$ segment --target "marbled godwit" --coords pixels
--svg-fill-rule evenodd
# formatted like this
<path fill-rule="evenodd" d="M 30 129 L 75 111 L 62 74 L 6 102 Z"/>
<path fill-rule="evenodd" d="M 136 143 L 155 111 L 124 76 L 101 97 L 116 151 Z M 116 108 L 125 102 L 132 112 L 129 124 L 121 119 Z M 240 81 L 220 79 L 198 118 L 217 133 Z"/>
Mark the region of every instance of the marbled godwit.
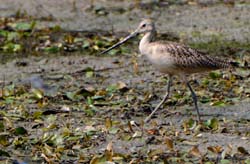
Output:
<path fill-rule="evenodd" d="M 146 19 L 141 22 L 136 30 L 124 39 L 101 53 L 101 55 L 111 50 L 124 43 L 128 40 L 140 34 L 144 35 L 139 44 L 139 49 L 141 54 L 146 56 L 155 68 L 161 72 L 169 75 L 168 85 L 167 88 L 167 92 L 160 103 L 156 107 L 152 112 L 145 120 L 146 123 L 152 116 L 161 106 L 168 98 L 170 94 L 171 83 L 173 75 L 179 75 L 183 81 L 187 86 L 191 92 L 197 114 L 198 120 L 201 121 L 199 109 L 197 103 L 197 97 L 186 77 L 191 74 L 196 73 L 214 70 L 224 68 L 229 68 L 237 65 L 237 63 L 224 60 L 209 56 L 201 52 L 178 43 L 170 42 L 159 41 L 155 41 L 156 31 L 153 21 L 149 19 Z"/>

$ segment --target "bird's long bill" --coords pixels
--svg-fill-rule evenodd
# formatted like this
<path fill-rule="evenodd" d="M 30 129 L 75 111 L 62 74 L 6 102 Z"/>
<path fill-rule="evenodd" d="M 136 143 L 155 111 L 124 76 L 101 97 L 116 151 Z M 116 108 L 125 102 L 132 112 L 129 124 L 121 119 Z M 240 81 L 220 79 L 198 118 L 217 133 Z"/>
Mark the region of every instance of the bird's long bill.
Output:
<path fill-rule="evenodd" d="M 136 31 L 132 33 L 128 36 L 119 42 L 115 44 L 107 49 L 100 53 L 100 55 L 104 54 L 113 49 L 119 46 L 124 43 L 128 40 L 136 36 L 138 33 L 137 31 Z"/>

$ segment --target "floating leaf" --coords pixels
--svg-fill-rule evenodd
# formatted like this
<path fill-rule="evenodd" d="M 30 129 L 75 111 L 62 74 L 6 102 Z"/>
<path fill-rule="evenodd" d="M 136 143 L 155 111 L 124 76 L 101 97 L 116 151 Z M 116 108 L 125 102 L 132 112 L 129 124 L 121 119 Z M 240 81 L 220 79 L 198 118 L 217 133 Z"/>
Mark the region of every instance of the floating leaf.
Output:
<path fill-rule="evenodd" d="M 34 98 L 38 100 L 42 99 L 44 95 L 43 91 L 39 89 L 34 89 L 33 87 L 32 91 Z"/>
<path fill-rule="evenodd" d="M 3 132 L 5 128 L 4 125 L 4 124 L 1 120 L 0 123 L 0 132 Z"/>
<path fill-rule="evenodd" d="M 61 31 L 61 27 L 59 25 L 55 25 L 52 29 L 53 32 L 57 32 Z"/>
<path fill-rule="evenodd" d="M 79 100 L 84 97 L 86 98 L 87 97 L 92 96 L 94 95 L 94 91 L 89 89 L 83 88 L 80 89 L 74 92 L 67 92 L 66 94 L 67 98 L 71 99 L 72 100 Z"/>
<path fill-rule="evenodd" d="M 124 92 L 128 90 L 127 85 L 123 82 L 119 81 L 117 84 L 117 89 L 121 91 L 122 92 Z"/>
<path fill-rule="evenodd" d="M 142 136 L 143 132 L 142 134 L 142 131 L 135 131 L 135 132 L 132 136 L 133 138 L 137 138 Z"/>
<path fill-rule="evenodd" d="M 8 42 L 13 41 L 14 41 L 14 40 L 19 38 L 19 34 L 16 32 L 8 32 L 7 35 L 7 40 Z"/>
<path fill-rule="evenodd" d="M 206 121 L 208 122 L 205 122 L 205 125 L 208 127 L 213 130 L 218 130 L 219 128 L 219 121 L 215 118 L 213 118 Z"/>
<path fill-rule="evenodd" d="M 245 160 L 245 164 L 250 164 L 250 158 Z"/>
<path fill-rule="evenodd" d="M 3 117 L 4 123 L 6 129 L 9 128 L 13 128 L 13 123 L 11 119 L 7 117 Z"/>
<path fill-rule="evenodd" d="M 190 154 L 197 157 L 201 157 L 202 155 L 199 149 L 198 148 L 197 144 L 196 146 L 192 147 L 189 152 L 189 154 Z"/>
<path fill-rule="evenodd" d="M 146 131 L 148 132 L 146 133 L 150 133 L 148 134 L 154 135 L 159 134 L 159 130 L 157 129 L 150 129 Z"/>
<path fill-rule="evenodd" d="M 109 133 L 112 134 L 117 134 L 118 133 L 120 129 L 118 128 L 112 127 L 109 129 Z"/>
<path fill-rule="evenodd" d="M 69 35 L 64 36 L 64 40 L 67 44 L 71 44 L 74 43 L 74 39 L 75 39 L 72 35 L 68 34 Z"/>
<path fill-rule="evenodd" d="M 195 120 L 191 119 L 187 120 L 186 119 L 183 123 L 184 132 L 189 132 L 189 130 L 195 129 L 196 125 L 197 127 L 197 122 Z"/>
<path fill-rule="evenodd" d="M 93 155 L 95 156 L 91 159 L 90 164 L 99 164 L 103 163 L 103 164 L 108 161 L 107 160 L 107 159 L 105 155 Z"/>
<path fill-rule="evenodd" d="M 157 148 L 159 149 L 154 149 L 149 151 L 148 154 L 149 157 L 152 158 L 156 157 L 158 155 L 163 153 L 163 149 Z"/>
<path fill-rule="evenodd" d="M 105 119 L 105 125 L 106 129 L 108 129 L 109 130 L 112 126 L 112 121 L 110 117 L 109 117 Z"/>
<path fill-rule="evenodd" d="M 36 23 L 36 22 L 27 23 L 25 22 L 17 22 L 19 23 L 15 23 L 11 25 L 13 29 L 14 28 L 16 30 L 20 30 L 24 31 L 31 30 L 35 27 Z"/>
<path fill-rule="evenodd" d="M 9 138 L 8 135 L 2 134 L 0 136 L 0 145 L 5 146 L 9 145 L 8 138 Z"/>
<path fill-rule="evenodd" d="M 110 55 L 115 55 L 121 51 L 118 49 L 113 49 L 108 52 Z"/>
<path fill-rule="evenodd" d="M 9 153 L 5 151 L 0 149 L 0 156 L 10 157 L 10 154 Z"/>
<path fill-rule="evenodd" d="M 225 159 L 221 159 L 220 162 L 220 164 L 231 164 L 232 162 L 232 161 Z"/>
<path fill-rule="evenodd" d="M 118 89 L 116 85 L 111 85 L 107 87 L 106 90 L 107 92 L 112 93 L 117 91 Z"/>
<path fill-rule="evenodd" d="M 96 155 L 91 159 L 90 164 L 99 164 L 104 163 L 102 164 L 107 163 L 114 163 L 112 162 L 113 156 L 113 149 L 112 142 L 110 142 L 107 146 L 107 147 L 104 154 L 102 155 Z"/>
<path fill-rule="evenodd" d="M 215 106 L 222 107 L 226 106 L 225 102 L 223 101 L 217 101 L 210 103 L 211 106 Z"/>
<path fill-rule="evenodd" d="M 218 154 L 222 152 L 223 150 L 224 149 L 220 146 L 210 146 L 206 148 L 208 149 L 208 150 L 216 154 Z"/>
<path fill-rule="evenodd" d="M 123 82 L 119 81 L 117 84 L 113 84 L 107 87 L 106 90 L 107 92 L 112 93 L 118 91 L 119 91 L 123 92 L 128 90 L 127 85 Z"/>
<path fill-rule="evenodd" d="M 207 103 L 211 101 L 211 99 L 212 98 L 203 96 L 198 100 L 202 103 Z"/>
<path fill-rule="evenodd" d="M 44 50 L 45 52 L 52 53 L 56 53 L 60 51 L 60 48 L 57 46 L 51 46 L 49 47 L 45 47 Z"/>
<path fill-rule="evenodd" d="M 2 30 L 0 28 L 0 36 L 7 37 L 9 35 L 7 34 L 11 32 L 8 31 Z"/>
<path fill-rule="evenodd" d="M 82 88 L 76 92 L 76 94 L 80 94 L 85 97 L 95 96 L 94 95 L 94 90 L 92 89 L 86 88 Z"/>
<path fill-rule="evenodd" d="M 20 44 L 8 43 L 2 47 L 3 51 L 6 52 L 19 52 L 22 48 Z"/>
<path fill-rule="evenodd" d="M 248 155 L 250 153 L 243 147 L 239 147 L 237 148 L 238 152 L 242 153 L 240 154 Z"/>
<path fill-rule="evenodd" d="M 209 73 L 209 77 L 213 79 L 217 79 L 221 77 L 221 73 L 219 72 L 213 71 Z"/>
<path fill-rule="evenodd" d="M 48 158 L 50 157 L 48 157 L 43 153 L 42 152 L 41 157 L 45 159 L 44 160 L 48 163 L 52 163 L 52 160 Z"/>
<path fill-rule="evenodd" d="M 36 119 L 42 118 L 41 117 L 43 113 L 44 112 L 39 111 L 35 111 L 33 114 L 33 118 Z"/>
<path fill-rule="evenodd" d="M 82 46 L 83 49 L 86 49 L 90 47 L 90 42 L 88 40 L 84 40 Z"/>
<path fill-rule="evenodd" d="M 92 71 L 87 71 L 85 75 L 87 78 L 90 78 L 94 76 L 94 72 Z"/>
<path fill-rule="evenodd" d="M 17 127 L 16 129 L 15 127 L 14 134 L 17 135 L 24 135 L 28 133 L 26 129 L 22 127 Z"/>
<path fill-rule="evenodd" d="M 66 92 L 66 97 L 71 100 L 75 100 L 75 93 L 73 92 Z"/>
<path fill-rule="evenodd" d="M 171 138 L 167 137 L 165 140 L 165 143 L 168 149 L 172 151 L 174 150 L 174 146 L 173 141 Z"/>
<path fill-rule="evenodd" d="M 105 149 L 105 154 L 107 161 L 112 161 L 113 153 L 113 146 L 112 142 L 108 142 L 110 143 L 107 145 L 106 151 Z"/>

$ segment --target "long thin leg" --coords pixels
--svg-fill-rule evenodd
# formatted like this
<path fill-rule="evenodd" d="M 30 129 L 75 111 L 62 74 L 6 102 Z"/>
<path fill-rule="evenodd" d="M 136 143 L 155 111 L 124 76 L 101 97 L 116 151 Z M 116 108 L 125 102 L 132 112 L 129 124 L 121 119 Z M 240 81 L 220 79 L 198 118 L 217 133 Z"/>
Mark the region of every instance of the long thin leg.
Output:
<path fill-rule="evenodd" d="M 201 122 L 200 114 L 199 109 L 197 103 L 197 97 L 191 86 L 187 80 L 186 84 L 190 90 L 191 92 L 195 107 L 195 108 L 197 111 L 197 113 L 198 121 Z"/>
<path fill-rule="evenodd" d="M 153 115 L 161 106 L 168 98 L 170 94 L 170 89 L 172 81 L 172 77 L 170 74 L 167 87 L 167 91 L 163 99 L 162 100 L 151 113 L 144 121 L 145 123 L 148 122 Z"/>

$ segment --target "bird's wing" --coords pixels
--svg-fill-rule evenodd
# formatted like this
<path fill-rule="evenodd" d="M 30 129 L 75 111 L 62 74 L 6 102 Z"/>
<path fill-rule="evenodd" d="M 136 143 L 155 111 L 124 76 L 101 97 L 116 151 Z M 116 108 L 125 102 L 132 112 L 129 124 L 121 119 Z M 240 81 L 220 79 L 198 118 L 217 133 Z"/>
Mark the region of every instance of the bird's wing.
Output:
<path fill-rule="evenodd" d="M 211 69 L 215 69 L 226 68 L 231 66 L 231 63 L 225 60 L 219 59 L 215 57 L 209 56 L 206 54 L 202 52 L 196 50 L 184 45 L 177 43 L 169 43 L 164 45 L 165 49 L 169 54 L 170 54 L 174 61 L 176 66 L 182 68 L 186 69 L 184 68 Z"/>

